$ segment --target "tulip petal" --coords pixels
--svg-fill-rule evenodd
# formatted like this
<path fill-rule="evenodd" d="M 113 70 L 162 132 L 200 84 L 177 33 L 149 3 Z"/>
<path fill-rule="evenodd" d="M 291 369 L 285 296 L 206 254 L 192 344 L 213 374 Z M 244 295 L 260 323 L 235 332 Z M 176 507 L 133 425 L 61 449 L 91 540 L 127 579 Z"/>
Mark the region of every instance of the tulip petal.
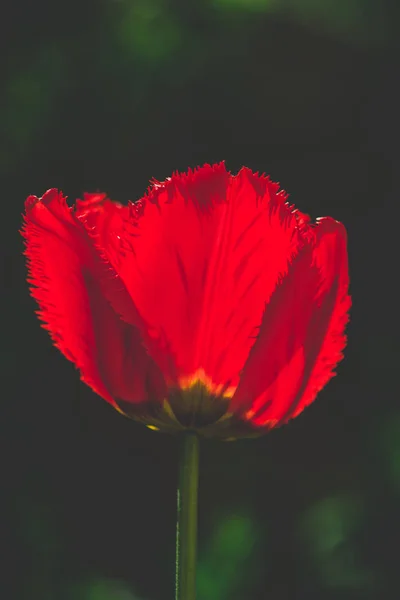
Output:
<path fill-rule="evenodd" d="M 121 280 L 111 265 L 115 262 L 124 228 L 125 220 L 129 218 L 130 211 L 128 206 L 124 206 L 107 198 L 106 194 L 100 193 L 85 193 L 83 200 L 77 199 L 76 204 L 75 216 L 85 229 L 97 253 L 102 259 L 103 267 L 99 276 L 98 280 L 101 285 L 102 292 L 108 301 L 112 302 L 113 309 L 122 317 L 124 321 L 136 327 L 141 321 L 130 296 Z"/>
<path fill-rule="evenodd" d="M 122 321 L 103 296 L 100 283 L 104 270 L 112 270 L 98 256 L 90 239 L 61 194 L 52 188 L 40 199 L 33 196 L 27 198 L 23 232 L 26 243 L 26 251 L 32 295 L 40 305 L 39 315 L 55 344 L 68 359 L 72 361 L 81 372 L 82 380 L 117 409 L 116 397 L 131 402 L 146 401 L 148 393 L 145 388 L 147 364 L 150 360 L 142 346 L 138 331 Z"/>
<path fill-rule="evenodd" d="M 259 334 L 244 369 L 238 389 L 232 401 L 231 410 L 241 411 L 245 419 L 257 426 L 270 427 L 277 426 L 296 416 L 313 401 L 316 395 L 334 374 L 334 369 L 343 356 L 342 352 L 346 343 L 345 328 L 351 303 L 348 293 L 349 283 L 345 227 L 331 218 L 324 218 L 308 231 L 315 237 L 301 251 L 291 265 L 288 273 L 276 290 L 266 308 Z"/>
<path fill-rule="evenodd" d="M 134 206 L 119 249 L 110 250 L 109 259 L 128 290 L 142 321 L 142 333 L 148 350 L 162 370 L 169 384 L 189 387 L 199 380 L 216 394 L 231 395 L 238 384 L 240 374 L 257 333 L 266 303 L 304 241 L 296 215 L 286 201 L 286 195 L 266 177 L 257 175 L 244 168 L 233 178 L 222 163 L 214 166 L 207 165 L 189 174 L 176 174 L 164 183 L 155 182 L 147 197 Z M 137 324 L 137 317 L 125 313 L 124 318 Z"/>

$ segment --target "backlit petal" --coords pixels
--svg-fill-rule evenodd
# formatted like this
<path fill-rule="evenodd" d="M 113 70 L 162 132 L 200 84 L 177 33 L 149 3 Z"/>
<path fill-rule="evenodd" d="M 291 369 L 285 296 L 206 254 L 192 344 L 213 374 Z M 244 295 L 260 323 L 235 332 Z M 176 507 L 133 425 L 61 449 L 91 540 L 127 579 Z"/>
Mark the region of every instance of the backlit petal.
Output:
<path fill-rule="evenodd" d="M 32 295 L 38 302 L 40 309 L 39 314 L 57 347 L 80 369 L 82 378 L 91 388 L 116 407 L 115 399 L 121 397 L 130 402 L 139 402 L 147 399 L 147 392 L 144 388 L 144 379 L 149 359 L 142 346 L 137 330 L 122 321 L 104 298 L 100 283 L 102 270 L 112 268 L 104 264 L 96 252 L 85 230 L 67 205 L 64 196 L 53 188 L 40 199 L 32 196 L 27 199 L 23 234 L 25 238 Z"/>
<path fill-rule="evenodd" d="M 207 165 L 188 174 L 174 176 L 163 184 L 155 183 L 148 196 L 134 206 L 117 256 L 114 249 L 109 258 L 129 292 L 142 321 L 143 335 L 150 353 L 161 367 L 169 383 L 190 387 L 197 379 L 217 393 L 233 394 L 239 380 L 239 376 L 258 331 L 265 305 L 276 287 L 279 277 L 286 273 L 289 264 L 304 242 L 295 214 L 286 202 L 286 195 L 266 177 L 257 175 L 244 168 L 233 178 L 222 164 L 212 166 Z M 124 316 L 136 324 L 136 317 Z"/>
<path fill-rule="evenodd" d="M 130 211 L 128 206 L 124 206 L 107 198 L 106 194 L 98 193 L 85 193 L 83 200 L 77 199 L 76 204 L 75 216 L 85 229 L 96 251 L 102 259 L 102 269 L 98 278 L 104 296 L 111 302 L 114 309 L 123 320 L 136 327 L 140 321 L 138 314 L 131 298 L 124 284 L 111 265 L 115 263 L 121 244 L 121 235 L 123 235 L 125 220 L 129 218 Z"/>
<path fill-rule="evenodd" d="M 293 262 L 288 273 L 275 292 L 266 308 L 260 331 L 243 372 L 239 387 L 233 399 L 231 409 L 243 412 L 245 418 L 257 426 L 272 427 L 285 422 L 298 414 L 313 401 L 316 395 L 334 374 L 335 367 L 341 359 L 346 340 L 344 332 L 350 307 L 346 237 L 344 226 L 330 218 L 322 218 L 312 230 L 314 241 L 310 240 Z"/>

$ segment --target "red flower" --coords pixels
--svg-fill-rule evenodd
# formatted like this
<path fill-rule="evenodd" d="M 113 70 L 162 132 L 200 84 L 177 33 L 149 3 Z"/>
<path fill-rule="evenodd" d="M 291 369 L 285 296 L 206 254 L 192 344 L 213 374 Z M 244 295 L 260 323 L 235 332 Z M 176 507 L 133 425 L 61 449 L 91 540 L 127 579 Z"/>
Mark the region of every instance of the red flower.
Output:
<path fill-rule="evenodd" d="M 314 223 L 287 202 L 287 195 L 267 177 L 243 168 L 233 177 L 222 163 L 175 175 L 161 183 L 154 181 L 145 198 L 126 207 L 111 201 L 103 194 L 87 194 L 70 209 L 61 193 L 52 188 L 40 199 L 31 195 L 27 200 L 24 228 L 31 290 L 40 307 L 39 314 L 59 350 L 79 368 L 83 381 L 121 412 L 154 428 L 166 430 L 195 429 L 205 435 L 227 438 L 261 433 L 300 414 L 333 375 L 346 341 L 344 333 L 350 306 L 345 226 L 327 216 Z"/>

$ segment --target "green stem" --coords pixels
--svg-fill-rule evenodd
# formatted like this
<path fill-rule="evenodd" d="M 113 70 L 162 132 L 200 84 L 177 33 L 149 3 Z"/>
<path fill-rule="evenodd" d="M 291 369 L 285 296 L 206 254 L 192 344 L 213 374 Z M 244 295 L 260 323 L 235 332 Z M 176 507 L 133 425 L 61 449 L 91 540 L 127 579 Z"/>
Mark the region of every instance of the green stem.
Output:
<path fill-rule="evenodd" d="M 183 450 L 181 459 L 177 499 L 176 557 L 176 575 L 175 600 L 195 600 L 196 594 L 196 562 L 197 540 L 197 515 L 198 493 L 199 453 L 199 441 L 197 435 L 192 433 L 186 433 L 183 440 Z"/>

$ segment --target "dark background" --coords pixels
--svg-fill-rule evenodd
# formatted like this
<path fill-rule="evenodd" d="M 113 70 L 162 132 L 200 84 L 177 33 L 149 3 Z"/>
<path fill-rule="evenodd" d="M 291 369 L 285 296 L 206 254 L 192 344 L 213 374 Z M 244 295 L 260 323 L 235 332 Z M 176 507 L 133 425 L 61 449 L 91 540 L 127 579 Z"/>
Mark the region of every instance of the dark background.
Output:
<path fill-rule="evenodd" d="M 259 440 L 230 443 L 203 442 L 201 453 L 198 600 L 399 599 L 398 561 L 400 474 L 400 443 L 398 295 L 399 198 L 396 171 L 399 160 L 399 63 L 396 58 L 399 18 L 397 4 L 381 0 L 138 0 L 72 0 L 65 2 L 20 0 L 1 8 L 0 172 L 2 197 L 1 237 L 3 316 L 1 425 L 5 464 L 2 474 L 4 550 L 1 598 L 23 600 L 164 600 L 173 599 L 175 502 L 179 440 L 150 431 L 122 417 L 80 382 L 77 371 L 55 350 L 34 315 L 35 304 L 28 295 L 19 229 L 24 198 L 58 186 L 73 200 L 85 191 L 105 190 L 115 200 L 138 199 L 152 178 L 165 179 L 173 170 L 224 159 L 234 173 L 243 165 L 269 173 L 291 194 L 291 201 L 313 216 L 332 215 L 348 226 L 353 305 L 348 347 L 338 375 L 298 419 Z"/>

